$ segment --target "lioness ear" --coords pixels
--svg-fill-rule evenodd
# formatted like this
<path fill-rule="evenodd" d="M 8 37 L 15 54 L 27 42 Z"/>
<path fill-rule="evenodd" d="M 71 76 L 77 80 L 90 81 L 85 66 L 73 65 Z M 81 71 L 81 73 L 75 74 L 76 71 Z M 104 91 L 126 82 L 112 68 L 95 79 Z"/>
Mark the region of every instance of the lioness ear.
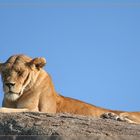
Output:
<path fill-rule="evenodd" d="M 39 69 L 45 66 L 46 62 L 46 59 L 42 57 L 40 58 L 35 58 L 32 60 L 31 60 L 30 64 L 34 64 L 35 65 L 37 69 Z"/>

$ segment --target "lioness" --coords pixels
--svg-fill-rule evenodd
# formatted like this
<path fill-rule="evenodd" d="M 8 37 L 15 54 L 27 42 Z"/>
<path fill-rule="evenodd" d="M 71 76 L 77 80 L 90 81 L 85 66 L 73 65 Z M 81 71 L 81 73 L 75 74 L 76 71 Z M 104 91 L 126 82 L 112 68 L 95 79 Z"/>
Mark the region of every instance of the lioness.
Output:
<path fill-rule="evenodd" d="M 4 94 L 3 105 L 2 103 L 3 108 L 0 108 L 0 112 L 6 112 L 4 113 L 15 112 L 20 112 L 33 111 L 51 113 L 67 113 L 83 115 L 88 116 L 101 117 L 110 118 L 118 120 L 127 121 L 127 122 L 140 124 L 140 112 L 130 112 L 116 111 L 102 108 L 91 105 L 78 100 L 66 97 L 64 97 L 56 93 L 53 83 L 49 75 L 43 68 L 46 63 L 46 62 L 45 58 L 35 58 L 33 59 L 27 56 L 23 55 L 13 55 L 4 63 L 0 63 L 0 71 L 2 78 Z"/>

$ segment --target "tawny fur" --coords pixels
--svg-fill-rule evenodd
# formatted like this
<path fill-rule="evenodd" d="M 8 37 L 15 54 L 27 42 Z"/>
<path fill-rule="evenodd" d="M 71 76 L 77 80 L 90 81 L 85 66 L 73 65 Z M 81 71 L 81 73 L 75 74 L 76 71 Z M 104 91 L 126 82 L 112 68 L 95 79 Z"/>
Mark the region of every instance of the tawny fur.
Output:
<path fill-rule="evenodd" d="M 45 58 L 39 58 L 31 59 L 30 57 L 23 55 L 14 55 L 9 58 L 5 63 L 1 63 L 0 66 L 0 71 L 2 75 L 3 86 L 4 94 L 3 104 L 3 108 L 0 109 L 0 112 L 16 112 L 33 111 L 51 113 L 68 113 L 81 115 L 88 116 L 99 117 L 105 113 L 110 112 L 114 113 L 122 117 L 123 117 L 127 118 L 129 123 L 130 122 L 140 124 L 140 112 L 132 112 L 116 111 L 102 108 L 94 106 L 78 100 L 66 97 L 60 95 L 56 92 L 50 76 L 49 75 L 43 68 L 46 62 Z M 10 82 L 11 86 L 7 86 Z"/>

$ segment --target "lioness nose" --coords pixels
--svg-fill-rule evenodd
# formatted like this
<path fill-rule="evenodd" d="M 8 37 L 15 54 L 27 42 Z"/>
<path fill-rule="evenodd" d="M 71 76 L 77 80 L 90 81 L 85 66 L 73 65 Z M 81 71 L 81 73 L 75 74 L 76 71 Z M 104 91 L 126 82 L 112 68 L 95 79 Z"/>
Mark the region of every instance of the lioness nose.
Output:
<path fill-rule="evenodd" d="M 14 86 L 16 84 L 14 83 L 6 83 L 4 84 L 10 88 Z"/>

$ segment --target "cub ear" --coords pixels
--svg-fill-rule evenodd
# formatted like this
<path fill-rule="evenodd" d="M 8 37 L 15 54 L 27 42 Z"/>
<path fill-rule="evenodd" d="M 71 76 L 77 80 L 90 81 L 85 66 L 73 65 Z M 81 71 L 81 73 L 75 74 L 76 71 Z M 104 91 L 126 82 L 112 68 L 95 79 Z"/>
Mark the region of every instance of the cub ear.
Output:
<path fill-rule="evenodd" d="M 34 64 L 38 70 L 39 70 L 39 69 L 44 67 L 46 63 L 46 59 L 42 57 L 40 58 L 35 58 L 31 60 L 30 64 Z"/>

